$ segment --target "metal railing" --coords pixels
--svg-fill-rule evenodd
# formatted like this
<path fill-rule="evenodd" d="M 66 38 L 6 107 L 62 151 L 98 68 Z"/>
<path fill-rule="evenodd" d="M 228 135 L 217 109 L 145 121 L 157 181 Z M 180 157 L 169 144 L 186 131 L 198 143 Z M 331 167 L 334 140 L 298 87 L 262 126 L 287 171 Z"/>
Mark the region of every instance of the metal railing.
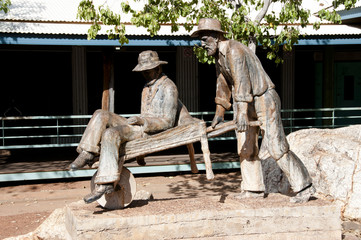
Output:
<path fill-rule="evenodd" d="M 0 150 L 5 149 L 47 148 L 60 147 L 73 147 L 77 146 L 89 120 L 92 115 L 73 115 L 69 116 L 39 116 L 17 117 L 0 117 L 1 124 L 0 129 Z M 331 108 L 309 109 L 299 109 L 281 110 L 284 129 L 287 134 L 296 130 L 310 128 L 334 128 L 357 124 L 361 124 L 361 107 L 354 107 L 350 108 Z M 205 120 L 209 126 L 215 113 L 213 112 L 192 112 L 191 115 L 197 118 Z M 210 139 L 210 141 L 230 140 L 235 138 L 234 133 L 230 132 L 216 138 Z M 234 112 L 230 111 L 225 114 L 225 120 L 231 120 Z M 129 117 L 135 114 L 121 114 L 122 116 Z"/>

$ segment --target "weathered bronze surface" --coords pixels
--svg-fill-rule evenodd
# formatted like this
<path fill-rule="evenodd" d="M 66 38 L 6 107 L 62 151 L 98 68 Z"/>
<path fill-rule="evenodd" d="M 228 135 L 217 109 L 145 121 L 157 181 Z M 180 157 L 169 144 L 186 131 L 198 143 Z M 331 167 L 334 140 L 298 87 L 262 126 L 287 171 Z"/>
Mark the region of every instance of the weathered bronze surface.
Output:
<path fill-rule="evenodd" d="M 290 149 L 283 128 L 280 113 L 280 109 L 281 105 L 279 97 L 275 90 L 275 86 L 263 68 L 258 58 L 248 47 L 237 41 L 227 39 L 223 36 L 225 32 L 221 29 L 221 25 L 219 21 L 215 19 L 200 19 L 198 29 L 191 36 L 201 38 L 202 47 L 207 51 L 208 56 L 214 56 L 216 61 L 217 82 L 215 104 L 216 102 L 216 113 L 212 122 L 212 128 L 215 128 L 224 121 L 224 113 L 232 107 L 234 111 L 234 119 L 237 137 L 238 147 L 238 153 L 240 157 L 242 178 L 242 190 L 249 193 L 259 193 L 265 191 L 261 165 L 259 157 L 258 137 L 261 132 L 263 139 L 262 144 L 264 149 L 275 159 L 280 167 L 289 179 L 294 192 L 300 192 L 305 189 L 309 189 L 312 184 L 312 181 L 307 170 L 304 165 Z M 296 201 L 303 201 L 310 196 L 306 196 L 301 199 L 293 199 Z M 249 124 L 255 121 L 259 122 L 259 124 Z M 231 104 L 231 97 L 233 101 Z"/>
<path fill-rule="evenodd" d="M 192 172 L 198 171 L 194 158 L 194 151 L 192 143 L 200 140 L 201 144 L 207 171 L 207 178 L 212 180 L 213 174 L 210 159 L 210 155 L 206 133 L 206 126 L 204 122 L 190 116 L 186 108 L 178 98 L 178 91 L 176 86 L 162 71 L 161 65 L 168 63 L 159 59 L 158 54 L 153 51 L 145 51 L 139 54 L 138 64 L 132 71 L 141 72 L 146 80 L 142 93 L 141 104 L 141 112 L 139 116 L 131 117 L 127 119 L 114 113 L 104 110 L 97 110 L 93 115 L 89 122 L 80 142 L 77 149 L 79 156 L 70 166 L 71 170 L 75 170 L 83 167 L 87 164 L 92 165 L 95 157 L 99 155 L 99 160 L 98 169 L 96 175 L 93 179 L 94 185 L 92 193 L 84 197 L 84 201 L 88 203 L 95 201 L 102 197 L 106 193 L 112 193 L 117 185 L 122 174 L 123 164 L 126 159 L 137 158 L 138 163 L 145 166 L 144 155 L 182 145 L 187 145 L 190 155 Z M 123 200 L 111 200 L 117 203 Z M 120 203 L 119 207 L 124 207 Z"/>

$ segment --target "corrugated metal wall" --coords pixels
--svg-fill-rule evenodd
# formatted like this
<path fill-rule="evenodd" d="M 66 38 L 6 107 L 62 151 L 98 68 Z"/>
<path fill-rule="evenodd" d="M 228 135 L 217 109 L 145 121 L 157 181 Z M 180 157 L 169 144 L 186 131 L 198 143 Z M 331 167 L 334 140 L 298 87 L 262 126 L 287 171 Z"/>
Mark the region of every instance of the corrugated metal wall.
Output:
<path fill-rule="evenodd" d="M 72 49 L 72 81 L 73 103 L 73 115 L 88 115 L 88 96 L 87 77 L 86 54 L 86 47 L 73 46 Z M 85 124 L 88 122 L 81 119 L 74 119 L 73 122 L 77 124 Z M 74 133 L 82 133 L 84 129 L 78 128 L 74 128 Z"/>
<path fill-rule="evenodd" d="M 72 70 L 73 104 L 73 115 L 83 115 L 88 114 L 88 110 L 87 81 L 86 56 L 86 47 L 73 46 L 72 49 Z"/>
<path fill-rule="evenodd" d="M 293 109 L 294 107 L 295 79 L 295 51 L 293 50 L 290 52 L 284 52 L 283 56 L 284 62 L 282 66 L 282 109 Z"/>
<path fill-rule="evenodd" d="M 177 64 L 176 68 L 177 70 L 176 79 L 176 83 L 178 88 L 180 100 L 183 102 L 189 111 L 199 111 L 199 92 L 198 69 L 198 61 L 194 55 L 192 47 L 177 47 Z"/>
<path fill-rule="evenodd" d="M 282 100 L 281 107 L 283 109 L 293 109 L 295 105 L 295 51 L 293 50 L 290 52 L 284 52 L 283 55 L 284 62 L 282 66 L 282 89 L 281 102 Z M 293 118 L 294 114 L 295 113 L 289 112 L 283 112 L 282 115 L 283 118 Z M 290 127 L 294 124 L 293 123 L 292 121 L 283 121 L 284 128 L 285 127 Z M 289 132 L 289 129 L 285 129 L 286 134 L 290 133 Z"/>

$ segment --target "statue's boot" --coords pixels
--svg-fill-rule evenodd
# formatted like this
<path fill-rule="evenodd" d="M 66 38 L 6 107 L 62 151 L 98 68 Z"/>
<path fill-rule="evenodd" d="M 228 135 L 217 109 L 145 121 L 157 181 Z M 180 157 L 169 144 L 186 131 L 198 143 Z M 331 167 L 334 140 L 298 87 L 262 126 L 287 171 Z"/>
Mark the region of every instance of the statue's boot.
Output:
<path fill-rule="evenodd" d="M 297 203 L 304 203 L 308 201 L 309 201 L 310 198 L 315 194 L 316 190 L 313 185 L 309 185 L 309 186 L 302 190 L 297 193 L 296 196 L 292 197 L 290 200 L 290 202 Z"/>
<path fill-rule="evenodd" d="M 113 183 L 109 183 L 111 184 L 95 184 L 95 187 L 93 191 L 89 194 L 84 197 L 84 201 L 87 203 L 91 203 L 101 198 L 104 194 L 108 194 L 114 191 L 114 188 Z"/>
<path fill-rule="evenodd" d="M 298 203 L 302 203 L 306 202 L 315 194 L 316 190 L 312 184 L 312 179 L 310 176 L 308 171 L 302 161 L 291 151 L 283 155 L 277 162 L 279 166 L 288 179 L 294 192 L 298 194 L 290 199 L 290 202 Z"/>
<path fill-rule="evenodd" d="M 77 170 L 84 167 L 85 165 L 90 163 L 91 162 L 92 162 L 95 157 L 96 156 L 92 153 L 86 151 L 82 151 L 74 161 L 69 165 L 70 170 Z"/>
<path fill-rule="evenodd" d="M 264 198 L 264 192 L 262 191 L 244 191 L 239 194 L 234 195 L 234 198 L 238 199 L 251 198 Z"/>
<path fill-rule="evenodd" d="M 145 166 L 146 165 L 145 158 L 144 156 L 139 156 L 135 158 L 137 159 L 136 160 L 138 164 L 138 165 L 143 166 Z"/>

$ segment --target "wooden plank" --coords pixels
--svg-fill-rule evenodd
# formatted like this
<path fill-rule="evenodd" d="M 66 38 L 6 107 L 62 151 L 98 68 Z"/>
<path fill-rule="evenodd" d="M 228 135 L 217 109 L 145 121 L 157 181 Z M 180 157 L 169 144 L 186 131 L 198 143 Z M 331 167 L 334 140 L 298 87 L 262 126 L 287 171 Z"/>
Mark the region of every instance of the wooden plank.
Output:
<path fill-rule="evenodd" d="M 145 138 L 138 139 L 125 143 L 125 148 L 124 152 L 120 154 L 122 159 L 130 159 L 140 155 L 146 155 L 152 153 L 157 152 L 168 149 L 200 141 L 203 131 L 205 123 L 203 122 L 196 123 L 182 126 L 178 126 L 174 128 L 168 130 L 155 135 L 150 136 Z"/>
<path fill-rule="evenodd" d="M 223 134 L 227 132 L 236 130 L 237 128 L 237 127 L 234 120 L 226 122 L 225 122 L 218 125 L 214 128 L 211 127 L 211 126 L 207 128 L 207 136 L 208 138 L 212 138 Z M 261 126 L 261 122 L 257 121 L 252 121 L 248 123 L 250 127 Z"/>

